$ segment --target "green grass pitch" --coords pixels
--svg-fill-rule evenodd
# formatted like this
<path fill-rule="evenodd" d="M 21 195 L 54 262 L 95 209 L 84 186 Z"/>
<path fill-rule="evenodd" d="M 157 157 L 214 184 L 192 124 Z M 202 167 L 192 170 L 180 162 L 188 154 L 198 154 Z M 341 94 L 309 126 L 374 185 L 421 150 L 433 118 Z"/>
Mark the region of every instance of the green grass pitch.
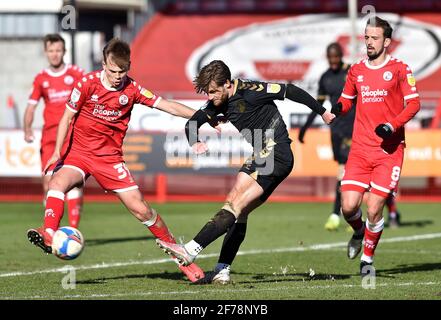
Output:
<path fill-rule="evenodd" d="M 335 232 L 329 232 L 322 228 L 332 205 L 328 203 L 269 203 L 258 209 L 250 217 L 246 238 L 232 267 L 233 284 L 224 286 L 214 285 L 194 285 L 185 279 L 174 263 L 156 245 L 150 232 L 133 217 L 119 203 L 85 203 L 80 229 L 87 241 L 82 255 L 73 261 L 62 261 L 51 255 L 46 255 L 38 248 L 30 244 L 26 237 L 26 229 L 42 225 L 43 209 L 41 204 L 30 204 L 1 203 L 0 208 L 0 299 L 125 299 L 172 300 L 257 299 L 261 300 L 336 299 L 441 299 L 441 203 L 398 203 L 403 217 L 403 226 L 397 229 L 385 229 L 375 257 L 376 279 L 364 286 L 359 276 L 359 260 L 347 260 L 345 245 L 351 235 L 346 229 L 346 222 Z M 172 203 L 164 205 L 153 205 L 162 216 L 176 237 L 184 242 L 190 240 L 219 208 L 221 204 L 211 203 Z M 205 270 L 211 270 L 216 263 L 223 236 L 202 252 L 196 262 Z M 72 265 L 75 275 L 75 285 L 69 281 L 66 289 L 66 276 L 73 276 L 61 268 Z M 62 225 L 67 225 L 67 218 L 63 217 Z"/>

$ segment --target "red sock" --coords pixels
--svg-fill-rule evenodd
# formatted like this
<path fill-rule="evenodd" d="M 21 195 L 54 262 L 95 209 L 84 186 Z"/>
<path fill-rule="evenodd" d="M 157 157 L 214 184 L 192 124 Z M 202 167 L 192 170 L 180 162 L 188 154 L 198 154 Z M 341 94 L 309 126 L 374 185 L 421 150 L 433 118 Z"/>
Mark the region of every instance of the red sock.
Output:
<path fill-rule="evenodd" d="M 362 215 L 361 209 L 359 209 L 356 214 L 348 218 L 344 215 L 345 219 L 347 222 L 353 229 L 355 231 L 361 230 L 362 226 L 363 226 Z"/>
<path fill-rule="evenodd" d="M 64 212 L 64 193 L 57 191 L 53 190 L 49 190 L 47 194 L 47 198 L 46 202 L 44 222 L 44 229 L 50 228 L 55 231 L 59 228 L 59 225 Z"/>
<path fill-rule="evenodd" d="M 153 211 L 154 212 L 152 220 L 151 220 L 144 222 L 144 223 L 155 237 L 161 240 L 172 243 L 176 243 L 174 237 L 160 216 L 160 215 Z"/>
<path fill-rule="evenodd" d="M 83 198 L 76 198 L 74 199 L 69 199 L 67 200 L 68 212 L 69 224 L 71 227 L 78 228 L 79 222 L 81 217 L 82 199 Z"/>
<path fill-rule="evenodd" d="M 380 221 L 375 224 L 369 224 L 368 220 L 366 223 L 365 235 L 364 244 L 364 248 L 363 255 L 372 258 L 374 255 L 375 250 L 379 242 L 384 226 L 384 221 L 383 217 Z"/>
<path fill-rule="evenodd" d="M 68 212 L 69 224 L 71 227 L 78 228 L 82 206 L 82 189 L 76 188 L 74 188 L 67 193 L 67 202 Z"/>

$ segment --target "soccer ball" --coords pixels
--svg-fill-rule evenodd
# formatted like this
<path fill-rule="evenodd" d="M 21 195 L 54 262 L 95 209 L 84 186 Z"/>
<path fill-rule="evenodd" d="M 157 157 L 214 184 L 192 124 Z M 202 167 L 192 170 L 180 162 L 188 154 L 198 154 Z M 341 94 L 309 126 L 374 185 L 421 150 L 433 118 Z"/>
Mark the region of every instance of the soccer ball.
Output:
<path fill-rule="evenodd" d="M 75 228 L 71 227 L 61 227 L 54 233 L 53 237 L 52 246 L 53 254 L 59 258 L 65 260 L 71 260 L 77 258 L 81 253 L 83 249 L 84 245 L 84 240 L 83 236 L 79 230 Z"/>

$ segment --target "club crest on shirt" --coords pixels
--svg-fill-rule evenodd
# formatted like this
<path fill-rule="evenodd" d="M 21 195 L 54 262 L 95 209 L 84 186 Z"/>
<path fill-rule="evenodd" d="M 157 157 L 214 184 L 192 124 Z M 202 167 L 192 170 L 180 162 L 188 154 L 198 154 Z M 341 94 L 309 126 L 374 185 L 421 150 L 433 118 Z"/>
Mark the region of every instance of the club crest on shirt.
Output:
<path fill-rule="evenodd" d="M 390 81 L 392 78 L 393 77 L 392 72 L 388 71 L 385 71 L 383 74 L 383 79 L 386 81 Z"/>
<path fill-rule="evenodd" d="M 269 83 L 267 85 L 267 93 L 271 93 L 275 94 L 279 92 L 280 92 L 281 88 L 281 86 L 279 84 Z"/>
<path fill-rule="evenodd" d="M 42 85 L 43 85 L 43 88 L 48 88 L 50 86 L 49 81 L 44 81 Z"/>
<path fill-rule="evenodd" d="M 246 109 L 246 105 L 244 101 L 242 100 L 240 101 L 239 101 L 237 105 L 238 107 L 238 109 L 240 113 L 244 113 Z"/>
<path fill-rule="evenodd" d="M 64 83 L 67 85 L 72 85 L 74 81 L 74 78 L 72 76 L 68 75 L 64 77 Z"/>
<path fill-rule="evenodd" d="M 122 94 L 119 98 L 119 103 L 122 105 L 126 105 L 128 102 L 128 98 L 127 96 L 123 94 L 123 96 Z"/>

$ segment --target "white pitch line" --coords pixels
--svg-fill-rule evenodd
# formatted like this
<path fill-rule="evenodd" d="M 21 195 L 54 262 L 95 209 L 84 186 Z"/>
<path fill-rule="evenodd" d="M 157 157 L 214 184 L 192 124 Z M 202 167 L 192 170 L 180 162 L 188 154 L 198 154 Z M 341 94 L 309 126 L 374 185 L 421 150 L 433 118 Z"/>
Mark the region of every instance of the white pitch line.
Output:
<path fill-rule="evenodd" d="M 137 265 L 146 265 L 167 263 L 174 262 L 169 258 L 165 258 L 161 259 L 150 260 L 138 261 L 121 262 L 109 263 L 102 263 L 91 265 L 87 265 L 73 266 L 75 270 L 105 269 L 106 268 L 121 267 Z M 3 277 L 10 277 L 31 275 L 51 273 L 66 273 L 66 265 L 65 267 L 26 272 L 18 272 L 4 273 L 0 274 L 0 278 Z M 208 255 L 203 255 L 199 258 L 203 258 L 214 257 L 219 254 L 206 254 Z"/>
<path fill-rule="evenodd" d="M 346 246 L 348 242 L 335 242 L 337 243 L 317 244 L 308 246 L 272 249 L 260 250 L 239 251 L 238 255 L 267 254 L 272 253 L 299 252 L 318 250 L 326 250 Z M 168 263 L 173 261 L 169 258 L 160 259 L 139 261 L 120 262 L 110 263 L 103 263 L 91 265 L 86 265 L 74 266 L 75 270 L 83 270 L 100 269 L 140 265 L 146 265 Z M 441 238 L 441 233 L 432 233 L 430 234 L 424 234 L 420 235 L 406 236 L 382 239 L 380 243 L 390 243 L 406 241 L 414 241 Z M 60 267 L 62 268 L 57 268 L 25 272 L 19 272 L 1 273 L 0 278 L 9 277 L 25 276 L 32 275 L 52 273 L 66 273 L 66 267 Z M 197 257 L 199 259 L 204 259 L 218 256 L 217 252 L 212 254 L 205 254 Z"/>
<path fill-rule="evenodd" d="M 303 285 L 287 286 L 271 288 L 254 288 L 216 289 L 206 289 L 210 287 L 198 286 L 201 290 L 168 291 L 154 291 L 136 292 L 124 293 L 102 294 L 80 295 L 82 294 L 60 296 L 59 299 L 72 299 L 79 298 L 83 299 L 98 298 L 114 298 L 139 296 L 137 297 L 145 296 L 143 297 L 158 295 L 166 296 L 170 295 L 174 296 L 181 295 L 191 295 L 205 293 L 209 293 L 213 294 L 220 293 L 261 292 L 277 291 L 284 290 L 289 291 L 303 289 L 315 290 L 318 289 L 330 289 L 334 290 L 338 288 L 362 288 L 362 285 L 352 284 L 314 285 L 309 285 L 311 281 L 305 281 L 308 285 Z M 420 286 L 426 286 L 441 285 L 441 282 L 432 282 L 409 282 L 387 283 L 377 283 L 375 287 L 397 287 Z M 18 296 L 0 296 L 0 299 L 4 300 L 15 299 L 52 299 L 54 296 L 46 296 L 36 295 L 34 296 L 26 296 L 22 297 Z"/>

